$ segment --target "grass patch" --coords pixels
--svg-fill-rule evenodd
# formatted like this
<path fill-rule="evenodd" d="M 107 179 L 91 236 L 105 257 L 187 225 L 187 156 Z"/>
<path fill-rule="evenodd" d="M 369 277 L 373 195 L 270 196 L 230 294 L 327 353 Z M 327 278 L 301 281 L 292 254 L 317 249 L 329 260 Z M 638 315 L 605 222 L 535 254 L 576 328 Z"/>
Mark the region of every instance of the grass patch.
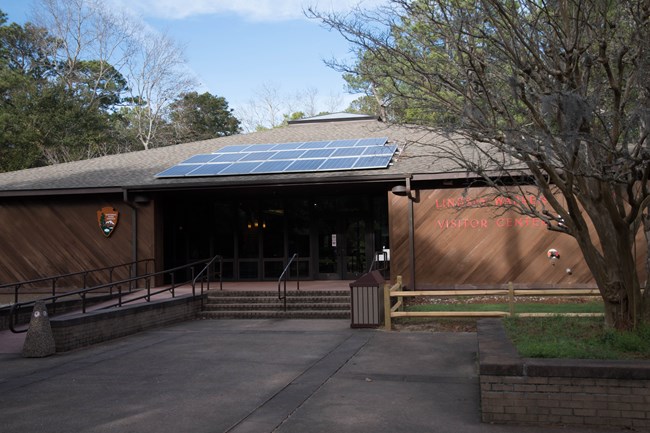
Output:
<path fill-rule="evenodd" d="M 602 318 L 576 318 L 555 316 L 544 318 L 505 318 L 503 322 L 508 335 L 522 357 L 550 358 L 603 359 L 650 359 L 650 325 L 645 325 L 633 332 L 621 332 L 610 329 L 606 329 Z"/>

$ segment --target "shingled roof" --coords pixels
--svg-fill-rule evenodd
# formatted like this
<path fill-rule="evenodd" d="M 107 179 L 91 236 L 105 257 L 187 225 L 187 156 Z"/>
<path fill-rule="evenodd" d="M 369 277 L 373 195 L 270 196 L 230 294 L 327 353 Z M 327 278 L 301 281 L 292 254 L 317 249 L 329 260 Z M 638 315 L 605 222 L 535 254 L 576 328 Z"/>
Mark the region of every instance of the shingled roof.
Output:
<path fill-rule="evenodd" d="M 179 186 L 266 185 L 299 181 L 303 183 L 317 182 L 368 181 L 378 178 L 403 178 L 406 174 L 428 173 L 444 173 L 459 170 L 428 155 L 427 144 L 442 142 L 444 138 L 434 132 L 402 126 L 388 125 L 370 117 L 346 117 L 324 121 L 291 122 L 288 126 L 259 132 L 237 135 L 146 150 L 5 173 L 0 173 L 0 195 L 19 195 L 28 193 L 83 190 L 162 189 Z M 155 178 L 156 174 L 196 154 L 213 152 L 228 145 L 239 144 L 261 144 L 367 138 L 388 137 L 388 142 L 398 145 L 399 151 L 388 168 L 370 170 L 280 174 L 267 174 L 190 178 Z"/>

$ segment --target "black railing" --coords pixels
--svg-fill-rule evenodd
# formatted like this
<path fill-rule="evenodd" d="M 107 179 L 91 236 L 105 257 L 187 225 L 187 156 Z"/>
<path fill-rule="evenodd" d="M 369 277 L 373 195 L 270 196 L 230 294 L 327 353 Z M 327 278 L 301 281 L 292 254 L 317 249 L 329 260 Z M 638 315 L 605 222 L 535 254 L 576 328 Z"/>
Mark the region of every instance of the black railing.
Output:
<path fill-rule="evenodd" d="M 13 288 L 14 296 L 14 304 L 19 304 L 19 291 L 27 286 L 37 287 L 41 289 L 47 286 L 51 291 L 51 295 L 50 299 L 54 300 L 52 313 L 56 312 L 57 287 L 57 283 L 63 280 L 69 281 L 75 277 L 81 277 L 82 281 L 82 290 L 88 288 L 88 277 L 100 273 L 108 271 L 108 288 L 112 287 L 114 273 L 116 269 L 126 268 L 130 268 L 129 273 L 131 279 L 137 278 L 137 269 L 140 264 L 144 263 L 145 266 L 144 273 L 149 274 L 149 263 L 155 264 L 155 260 L 150 258 L 130 262 L 116 265 L 64 274 L 5 284 L 0 285 L 0 290 L 7 288 Z M 133 289 L 132 285 L 129 289 Z"/>
<path fill-rule="evenodd" d="M 198 261 L 185 265 L 161 271 L 148 273 L 143 275 L 72 291 L 39 299 L 39 301 L 50 301 L 55 302 L 60 299 L 76 295 L 82 298 L 82 314 L 86 314 L 87 306 L 87 295 L 93 292 L 105 292 L 108 288 L 112 294 L 115 288 L 117 292 L 117 302 L 100 308 L 104 309 L 120 307 L 126 304 L 145 299 L 150 303 L 151 297 L 166 292 L 170 292 L 171 296 L 175 298 L 175 289 L 186 284 L 191 284 L 193 298 L 197 296 L 196 289 L 197 283 L 200 279 L 200 296 L 204 295 L 204 282 L 208 283 L 205 290 L 209 290 L 210 277 L 217 274 L 216 272 L 210 273 L 210 268 L 218 259 L 220 264 L 218 276 L 222 290 L 222 256 L 216 256 L 211 259 Z M 12 332 L 17 333 L 26 332 L 26 330 L 15 330 L 15 319 L 20 309 L 34 306 L 36 300 L 19 303 L 15 303 L 8 307 L 1 307 L 0 311 L 10 309 L 9 318 L 9 327 Z M 139 281 L 144 281 L 144 289 L 137 289 L 147 292 L 142 295 L 124 300 L 123 286 L 132 287 L 132 283 L 137 285 Z M 152 290 L 151 285 L 151 280 L 167 274 L 171 275 L 171 284 Z M 174 275 L 176 271 L 191 269 L 192 277 L 186 281 L 177 284 Z M 204 265 L 195 277 L 195 269 L 198 265 Z M 130 295 L 134 291 L 130 289 L 125 293 Z"/>
<path fill-rule="evenodd" d="M 278 280 L 278 299 L 284 301 L 284 311 L 287 312 L 287 282 L 290 277 L 290 268 L 292 263 L 296 262 L 296 278 L 297 288 L 298 292 L 300 289 L 299 272 L 299 268 L 297 260 L 298 256 L 295 252 L 289 260 Z M 282 293 L 281 290 L 282 283 L 284 283 L 284 289 Z"/>

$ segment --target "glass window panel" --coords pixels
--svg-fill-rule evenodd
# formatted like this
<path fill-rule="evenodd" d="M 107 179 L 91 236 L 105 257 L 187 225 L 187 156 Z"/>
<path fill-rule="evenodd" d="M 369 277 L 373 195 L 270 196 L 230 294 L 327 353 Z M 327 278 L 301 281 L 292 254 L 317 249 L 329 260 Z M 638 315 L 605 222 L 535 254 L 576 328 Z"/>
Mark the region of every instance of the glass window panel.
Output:
<path fill-rule="evenodd" d="M 240 258 L 259 258 L 259 219 L 256 212 L 256 205 L 252 202 L 241 202 L 237 213 L 238 217 L 238 253 Z"/>
<path fill-rule="evenodd" d="M 264 279 L 278 279 L 283 272 L 285 264 L 281 261 L 264 261 Z M 295 272 L 292 268 L 292 272 L 296 273 Z"/>
<path fill-rule="evenodd" d="M 222 267 L 222 278 L 225 280 L 230 280 L 234 279 L 234 264 L 232 260 L 227 260 L 229 261 L 223 261 Z M 214 281 L 218 281 L 218 277 L 214 277 L 217 279 Z M 218 270 L 218 266 L 217 264 L 217 268 Z"/>
<path fill-rule="evenodd" d="M 234 258 L 235 233 L 237 225 L 233 213 L 232 205 L 230 203 L 214 202 L 213 207 L 213 214 L 212 219 L 209 223 L 213 232 L 213 251 L 215 255 L 220 255 L 226 259 L 230 259 Z"/>
<path fill-rule="evenodd" d="M 263 237 L 263 254 L 264 258 L 282 258 L 285 256 L 284 239 L 285 225 L 284 221 L 285 211 L 280 203 L 269 203 L 260 214 L 259 229 Z"/>
<path fill-rule="evenodd" d="M 258 261 L 239 261 L 239 279 L 258 279 Z"/>

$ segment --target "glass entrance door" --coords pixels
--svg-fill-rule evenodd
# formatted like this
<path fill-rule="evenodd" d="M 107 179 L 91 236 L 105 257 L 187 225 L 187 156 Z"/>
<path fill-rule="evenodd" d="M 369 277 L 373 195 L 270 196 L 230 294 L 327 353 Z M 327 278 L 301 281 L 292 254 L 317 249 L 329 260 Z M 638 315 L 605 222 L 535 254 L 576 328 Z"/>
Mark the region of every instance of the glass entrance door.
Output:
<path fill-rule="evenodd" d="M 320 221 L 318 227 L 318 261 L 317 268 L 318 272 L 317 279 L 339 279 L 341 271 L 341 257 L 339 245 L 339 233 L 337 219 L 327 218 Z"/>
<path fill-rule="evenodd" d="M 365 213 L 363 205 L 350 200 L 332 199 L 331 201 L 319 203 L 319 208 L 322 212 L 315 216 L 317 223 L 318 254 L 317 259 L 317 279 L 355 279 L 366 271 L 368 252 L 372 250 L 372 234 L 367 231 L 368 225 L 364 217 Z"/>

